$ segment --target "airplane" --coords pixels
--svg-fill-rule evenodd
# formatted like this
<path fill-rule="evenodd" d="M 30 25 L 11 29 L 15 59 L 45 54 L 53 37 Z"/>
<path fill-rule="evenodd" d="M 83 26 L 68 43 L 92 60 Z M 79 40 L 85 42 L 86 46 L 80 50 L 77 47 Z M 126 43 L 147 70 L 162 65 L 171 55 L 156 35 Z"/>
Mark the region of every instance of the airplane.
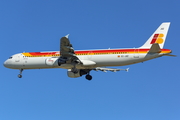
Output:
<path fill-rule="evenodd" d="M 163 22 L 150 37 L 141 47 L 136 48 L 114 49 L 108 49 L 86 50 L 79 50 L 75 51 L 72 45 L 69 40 L 68 35 L 65 36 L 60 39 L 60 51 L 37 52 L 26 52 L 20 53 L 13 55 L 7 59 L 4 63 L 5 68 L 18 69 L 21 71 L 18 75 L 19 78 L 22 78 L 22 74 L 23 70 L 30 69 L 35 69 L 58 68 L 62 68 L 67 69 L 67 73 L 68 77 L 75 78 L 82 77 L 80 76 L 87 75 L 84 77 L 88 80 L 92 80 L 92 76 L 90 75 L 90 71 L 94 70 L 97 71 L 101 71 L 105 72 L 110 71 L 115 72 L 125 70 L 123 71 L 128 71 L 129 68 L 125 69 L 123 69 L 107 68 L 110 66 L 122 66 L 134 64 L 142 62 L 156 58 L 164 56 L 176 56 L 171 54 L 173 52 L 169 49 L 163 49 L 167 34 L 170 24 L 170 22 Z"/>

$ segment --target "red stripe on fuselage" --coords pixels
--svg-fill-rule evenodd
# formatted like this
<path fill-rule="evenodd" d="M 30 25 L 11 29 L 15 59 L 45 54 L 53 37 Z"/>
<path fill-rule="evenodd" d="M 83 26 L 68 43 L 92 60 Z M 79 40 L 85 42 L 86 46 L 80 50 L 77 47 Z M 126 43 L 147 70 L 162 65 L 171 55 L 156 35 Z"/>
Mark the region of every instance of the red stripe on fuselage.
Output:
<path fill-rule="evenodd" d="M 96 53 L 113 53 L 120 52 L 123 53 L 121 52 L 131 53 L 135 52 L 138 53 L 147 52 L 151 49 L 111 49 L 113 50 L 109 49 L 107 50 L 89 50 L 79 51 L 75 51 L 75 54 L 81 54 Z M 30 52 L 29 54 L 33 55 L 34 56 L 40 56 L 43 55 L 41 56 L 46 55 L 55 55 L 59 54 L 59 51 L 55 52 Z M 161 49 L 161 51 L 170 51 L 172 50 L 166 49 Z"/>

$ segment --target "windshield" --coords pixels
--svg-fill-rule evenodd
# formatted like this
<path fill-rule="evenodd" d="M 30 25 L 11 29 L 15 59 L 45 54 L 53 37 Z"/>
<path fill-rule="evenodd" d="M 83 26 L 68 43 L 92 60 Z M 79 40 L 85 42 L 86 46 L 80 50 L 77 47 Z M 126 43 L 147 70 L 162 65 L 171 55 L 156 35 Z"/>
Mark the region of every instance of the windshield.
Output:
<path fill-rule="evenodd" d="M 9 57 L 9 59 L 12 59 L 12 57 Z"/>

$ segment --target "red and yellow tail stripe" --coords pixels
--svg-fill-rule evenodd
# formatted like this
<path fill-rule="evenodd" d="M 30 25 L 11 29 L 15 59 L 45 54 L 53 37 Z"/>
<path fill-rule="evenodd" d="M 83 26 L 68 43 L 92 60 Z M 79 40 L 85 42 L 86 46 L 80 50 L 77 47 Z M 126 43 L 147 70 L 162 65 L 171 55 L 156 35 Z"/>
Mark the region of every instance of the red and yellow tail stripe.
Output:
<path fill-rule="evenodd" d="M 150 44 L 159 43 L 157 44 L 162 44 L 164 41 L 163 36 L 164 38 L 164 34 L 155 34 L 153 37 L 153 38 Z"/>

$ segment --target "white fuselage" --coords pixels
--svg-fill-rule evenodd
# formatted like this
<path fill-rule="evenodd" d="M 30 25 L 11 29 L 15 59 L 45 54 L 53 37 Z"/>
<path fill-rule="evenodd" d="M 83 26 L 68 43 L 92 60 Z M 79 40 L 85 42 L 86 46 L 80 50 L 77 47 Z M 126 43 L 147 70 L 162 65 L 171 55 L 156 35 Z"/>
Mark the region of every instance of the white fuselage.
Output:
<path fill-rule="evenodd" d="M 74 49 L 72 45 L 69 40 L 68 35 L 65 36 L 60 39 L 60 51 L 42 52 L 32 52 L 22 53 L 16 54 L 12 56 L 7 60 L 4 62 L 4 66 L 8 68 L 15 69 L 19 69 L 21 73 L 17 76 L 20 78 L 22 77 L 22 71 L 25 69 L 34 69 L 57 68 L 61 68 L 68 69 L 67 73 L 68 77 L 75 78 L 83 76 L 81 75 L 86 75 L 86 80 L 91 80 L 93 76 L 89 75 L 91 70 L 110 71 L 114 72 L 122 70 L 122 69 L 103 68 L 103 67 L 112 66 L 121 66 L 133 64 L 153 59 L 164 55 L 171 56 L 171 50 L 167 49 L 163 49 L 167 34 L 170 24 L 170 22 L 166 22 L 161 24 L 145 43 L 141 47 L 137 48 L 121 49 L 115 49 L 93 50 L 86 50 L 74 51 Z M 128 71 L 128 68 L 123 70 Z"/>
<path fill-rule="evenodd" d="M 170 51 L 162 53 L 157 53 L 153 54 L 143 53 L 136 52 L 136 48 L 134 53 L 118 53 L 109 54 L 111 53 L 97 54 L 92 54 L 93 52 L 92 50 L 89 52 L 87 53 L 91 53 L 91 54 L 83 55 L 78 55 L 76 56 L 80 59 L 79 60 L 87 62 L 84 64 L 77 64 L 76 67 L 78 69 L 92 69 L 97 67 L 108 66 L 121 66 L 133 64 L 145 61 L 162 56 L 170 53 Z M 8 68 L 17 69 L 36 69 L 55 68 L 59 68 L 70 69 L 74 66 L 71 64 L 63 64 L 60 66 L 58 66 L 57 62 L 58 56 L 43 56 L 29 57 L 22 54 L 24 53 L 20 53 L 12 56 L 7 60 L 4 62 L 4 66 Z M 95 64 L 90 64 L 93 62 Z"/>

